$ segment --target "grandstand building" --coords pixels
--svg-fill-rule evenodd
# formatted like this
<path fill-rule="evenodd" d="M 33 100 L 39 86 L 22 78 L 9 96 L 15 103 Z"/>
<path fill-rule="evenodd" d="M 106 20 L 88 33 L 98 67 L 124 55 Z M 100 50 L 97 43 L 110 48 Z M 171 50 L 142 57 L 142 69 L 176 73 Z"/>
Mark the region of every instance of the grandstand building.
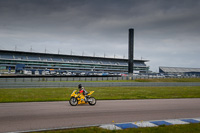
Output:
<path fill-rule="evenodd" d="M 200 76 L 200 68 L 191 68 L 177 67 L 159 67 L 159 73 L 161 73 L 165 75 L 173 75 L 188 76 Z"/>
<path fill-rule="evenodd" d="M 128 71 L 128 59 L 106 58 L 101 57 L 81 56 L 72 55 L 54 54 L 46 53 L 26 52 L 18 51 L 0 50 L 0 71 L 1 73 L 8 72 L 8 73 L 12 72 L 16 74 L 35 74 L 39 75 L 56 74 L 90 74 L 98 73 L 105 74 L 116 74 L 127 73 Z M 134 60 L 134 71 L 136 71 L 139 73 L 147 73 L 149 69 L 149 67 L 144 63 L 148 61 L 149 60 Z"/>

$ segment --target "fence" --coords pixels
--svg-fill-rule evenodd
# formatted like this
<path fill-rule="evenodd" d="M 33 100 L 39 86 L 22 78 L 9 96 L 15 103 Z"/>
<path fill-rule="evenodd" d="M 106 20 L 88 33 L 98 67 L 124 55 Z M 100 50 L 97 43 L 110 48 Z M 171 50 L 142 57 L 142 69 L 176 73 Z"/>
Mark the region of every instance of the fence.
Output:
<path fill-rule="evenodd" d="M 77 87 L 79 83 L 86 87 L 102 87 L 119 86 L 154 86 L 200 86 L 200 82 L 161 82 L 163 83 L 159 82 L 22 82 L 18 83 L 13 82 L 9 83 L 0 83 L 0 88 L 48 88 L 55 87 L 53 88 L 62 87 Z"/>
<path fill-rule="evenodd" d="M 67 81 L 99 81 L 114 80 L 126 80 L 129 78 L 127 77 L 25 77 L 21 78 L 0 78 L 0 82 L 45 82 L 54 81 L 58 82 Z"/>
<path fill-rule="evenodd" d="M 119 82 L 122 80 L 129 80 L 141 78 L 143 79 L 146 78 L 151 78 L 149 77 L 140 77 L 136 76 L 138 77 L 32 77 L 4 78 L 0 78 L 0 88 L 39 88 L 46 87 L 44 88 L 51 87 L 77 87 L 77 85 L 81 83 L 82 84 L 86 87 L 100 87 L 119 86 L 200 86 L 200 82 Z M 113 81 L 107 82 L 102 82 L 107 80 L 120 80 L 117 82 L 111 82 Z M 90 82 L 92 81 L 103 81 L 101 82 Z M 65 82 L 68 81 L 70 82 Z"/>
<path fill-rule="evenodd" d="M 157 77 L 141 76 L 135 76 L 131 77 L 125 76 L 127 77 L 124 76 L 120 77 L 16 77 L 8 78 L 10 77 L 4 78 L 0 78 L 0 83 L 3 82 L 10 82 L 8 83 L 13 82 L 48 82 L 52 81 L 53 83 L 53 81 L 57 82 L 68 81 L 100 81 L 117 80 L 124 80 L 141 79 L 145 79 L 162 78 L 167 78 L 165 77 Z M 192 78 L 190 77 L 175 77 L 178 78 Z M 175 78 L 173 77 L 167 77 L 170 78 Z M 195 77 L 198 78 L 200 77 Z"/>

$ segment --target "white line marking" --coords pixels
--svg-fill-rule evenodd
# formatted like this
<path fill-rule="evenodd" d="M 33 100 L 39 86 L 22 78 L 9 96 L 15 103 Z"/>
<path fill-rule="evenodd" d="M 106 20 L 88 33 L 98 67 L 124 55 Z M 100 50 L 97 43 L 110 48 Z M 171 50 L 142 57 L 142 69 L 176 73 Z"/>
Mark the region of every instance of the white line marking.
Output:
<path fill-rule="evenodd" d="M 194 120 L 196 120 L 200 122 L 200 118 L 194 118 Z"/>
<path fill-rule="evenodd" d="M 190 124 L 187 122 L 185 122 L 178 119 L 172 119 L 168 120 L 164 120 L 167 122 L 173 124 L 171 125 L 180 124 Z"/>
<path fill-rule="evenodd" d="M 113 124 L 106 124 L 108 125 L 103 125 L 99 127 L 110 130 L 120 130 L 122 129 L 118 127 Z"/>
<path fill-rule="evenodd" d="M 139 127 L 156 127 L 158 126 L 154 124 L 149 122 L 150 121 L 143 121 L 139 122 L 134 122 L 133 124 L 137 125 Z"/>

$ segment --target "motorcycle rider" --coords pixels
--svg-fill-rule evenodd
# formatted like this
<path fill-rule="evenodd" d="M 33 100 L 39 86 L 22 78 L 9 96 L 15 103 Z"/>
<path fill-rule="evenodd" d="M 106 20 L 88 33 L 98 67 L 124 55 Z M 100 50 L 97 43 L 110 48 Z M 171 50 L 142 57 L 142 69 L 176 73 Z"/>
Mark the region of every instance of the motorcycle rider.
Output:
<path fill-rule="evenodd" d="M 84 101 L 85 99 L 86 103 L 88 99 L 87 93 L 88 94 L 84 87 L 80 84 L 78 85 L 79 93 L 82 93 L 85 97 Z"/>

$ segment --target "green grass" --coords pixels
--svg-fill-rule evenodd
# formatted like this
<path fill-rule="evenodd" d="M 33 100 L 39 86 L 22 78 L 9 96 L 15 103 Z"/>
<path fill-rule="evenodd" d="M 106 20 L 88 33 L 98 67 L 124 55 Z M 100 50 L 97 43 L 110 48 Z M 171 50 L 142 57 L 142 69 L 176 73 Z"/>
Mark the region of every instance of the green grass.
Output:
<path fill-rule="evenodd" d="M 95 91 L 93 95 L 96 99 L 100 100 L 104 100 L 125 99 L 163 99 L 184 98 L 200 98 L 200 86 L 195 86 L 197 87 L 192 86 L 194 87 L 100 87 L 86 88 L 87 91 L 90 91 L 94 90 Z M 75 88 L 26 88 L 28 89 L 23 88 L 19 89 L 0 89 L 0 102 L 28 102 L 49 101 L 62 101 L 69 100 L 70 96 L 70 95 Z"/>
<path fill-rule="evenodd" d="M 55 130 L 43 132 L 41 133 L 199 133 L 200 131 L 200 123 L 196 124 L 192 124 L 180 125 L 162 126 L 157 127 L 141 128 L 136 128 L 121 130 L 110 130 L 102 129 L 97 127 L 83 128 L 72 129 L 62 130 Z"/>

